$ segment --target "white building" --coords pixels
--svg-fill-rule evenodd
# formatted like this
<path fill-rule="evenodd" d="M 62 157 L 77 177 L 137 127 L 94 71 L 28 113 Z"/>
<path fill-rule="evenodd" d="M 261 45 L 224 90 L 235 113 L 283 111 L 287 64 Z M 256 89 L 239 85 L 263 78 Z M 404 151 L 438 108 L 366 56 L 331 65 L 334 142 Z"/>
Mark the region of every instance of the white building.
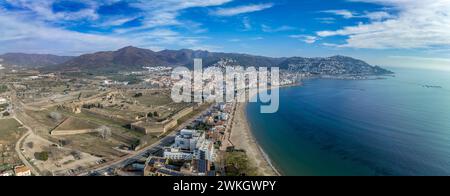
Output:
<path fill-rule="evenodd" d="M 103 83 L 104 85 L 108 85 L 112 84 L 112 81 L 110 80 L 104 80 Z"/>
<path fill-rule="evenodd" d="M 104 80 L 103 83 L 103 85 L 127 85 L 130 83 L 128 82 L 121 82 L 109 80 Z"/>
<path fill-rule="evenodd" d="M 179 149 L 171 148 L 169 148 L 165 150 L 164 154 L 164 158 L 174 160 L 191 160 L 193 159 L 193 155 L 192 153 L 184 152 Z"/>
<path fill-rule="evenodd" d="M 226 109 L 227 105 L 225 104 L 220 104 L 219 107 L 221 111 L 224 111 Z"/>
<path fill-rule="evenodd" d="M 5 176 L 3 177 L 10 176 L 14 176 L 14 171 L 10 170 L 8 171 L 6 171 L 0 174 L 0 176 Z"/>
<path fill-rule="evenodd" d="M 207 160 L 211 162 L 215 162 L 216 158 L 216 154 L 214 145 L 211 141 L 206 139 L 203 137 L 201 137 L 197 144 L 196 149 L 194 153 L 194 157 L 197 159 L 202 160 Z"/>
<path fill-rule="evenodd" d="M 199 137 L 199 135 L 198 131 L 194 130 L 190 130 L 184 129 L 182 130 L 181 130 L 179 135 L 176 136 L 174 146 L 173 144 L 173 148 L 182 149 L 180 150 L 194 151 Z"/>
<path fill-rule="evenodd" d="M 220 120 L 225 120 L 225 121 L 229 119 L 229 115 L 226 113 L 222 112 L 220 116 L 219 115 Z"/>
<path fill-rule="evenodd" d="M 30 176 L 32 175 L 31 171 L 28 167 L 24 166 L 18 166 L 14 168 L 15 175 L 18 176 Z"/>
<path fill-rule="evenodd" d="M 8 100 L 2 97 L 0 97 L 0 104 L 4 104 L 8 103 Z"/>
<path fill-rule="evenodd" d="M 183 129 L 181 130 L 179 135 L 176 136 L 175 141 L 171 148 L 165 150 L 164 154 L 164 158 L 175 160 L 193 160 L 191 159 L 207 160 L 213 162 L 216 160 L 216 154 L 214 144 L 212 141 L 206 139 L 204 134 L 200 134 L 199 131 Z"/>
<path fill-rule="evenodd" d="M 24 79 L 27 80 L 36 80 L 41 78 L 38 76 L 30 76 Z"/>

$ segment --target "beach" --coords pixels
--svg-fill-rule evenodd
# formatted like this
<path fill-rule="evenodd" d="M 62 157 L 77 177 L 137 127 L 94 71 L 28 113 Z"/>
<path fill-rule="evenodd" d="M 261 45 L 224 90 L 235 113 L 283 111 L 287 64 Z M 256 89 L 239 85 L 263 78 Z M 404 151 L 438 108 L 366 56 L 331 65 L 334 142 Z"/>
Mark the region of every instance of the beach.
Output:
<path fill-rule="evenodd" d="M 240 149 L 245 150 L 248 157 L 251 165 L 256 167 L 259 175 L 266 176 L 279 176 L 279 173 L 271 163 L 268 157 L 262 150 L 255 139 L 251 131 L 246 115 L 246 103 L 237 103 L 236 108 L 234 119 L 231 131 L 231 135 L 230 138 L 232 142 L 236 149 Z"/>

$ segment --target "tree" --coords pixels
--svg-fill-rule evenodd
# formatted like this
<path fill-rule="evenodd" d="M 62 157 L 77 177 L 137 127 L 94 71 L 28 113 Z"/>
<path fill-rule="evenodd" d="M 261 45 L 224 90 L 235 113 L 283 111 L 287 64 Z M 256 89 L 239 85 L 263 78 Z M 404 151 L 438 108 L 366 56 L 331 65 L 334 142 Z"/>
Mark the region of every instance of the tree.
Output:
<path fill-rule="evenodd" d="M 227 176 L 257 176 L 257 169 L 253 166 L 251 165 L 245 152 L 235 151 L 233 152 L 227 152 L 225 156 L 225 165 L 226 169 L 225 169 Z"/>
<path fill-rule="evenodd" d="M 34 155 L 35 159 L 38 160 L 43 161 L 47 161 L 49 157 L 49 153 L 45 151 L 41 152 L 35 152 Z"/>
<path fill-rule="evenodd" d="M 96 129 L 96 130 L 100 136 L 102 138 L 106 140 L 110 138 L 112 136 L 112 132 L 110 128 L 106 126 L 102 126 Z"/>

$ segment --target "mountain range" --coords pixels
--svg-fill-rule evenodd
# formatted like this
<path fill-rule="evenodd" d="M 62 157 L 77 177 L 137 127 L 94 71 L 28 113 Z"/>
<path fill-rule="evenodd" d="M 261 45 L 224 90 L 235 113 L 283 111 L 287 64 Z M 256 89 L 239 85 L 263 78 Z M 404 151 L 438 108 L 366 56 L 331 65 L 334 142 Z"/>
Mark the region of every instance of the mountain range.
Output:
<path fill-rule="evenodd" d="M 383 74 L 387 74 L 392 72 L 376 66 L 372 66 L 363 61 L 349 57 L 341 56 L 336 56 L 325 58 L 305 58 L 301 57 L 281 58 L 276 58 L 244 54 L 211 52 L 200 50 L 191 50 L 187 49 L 177 50 L 165 50 L 157 52 L 150 50 L 129 46 L 115 51 L 106 51 L 83 55 L 75 57 L 50 55 L 12 53 L 0 55 L 0 59 L 4 61 L 0 63 L 6 65 L 15 65 L 30 68 L 38 68 L 45 71 L 69 71 L 92 72 L 105 72 L 134 71 L 141 70 L 145 67 L 166 66 L 176 67 L 177 66 L 183 66 L 192 67 L 194 58 L 202 58 L 204 67 L 219 65 L 222 66 L 227 65 L 231 66 L 236 65 L 249 66 L 253 66 L 257 67 L 262 66 L 271 67 L 276 66 L 282 69 L 288 69 L 293 71 L 310 72 L 321 74 L 339 75 L 340 74 L 362 74 L 366 75 Z"/>
<path fill-rule="evenodd" d="M 2 64 L 8 66 L 17 66 L 29 68 L 43 67 L 62 64 L 63 63 L 74 58 L 75 57 L 67 56 L 61 56 L 46 54 L 36 54 L 14 53 L 8 53 L 6 54 L 0 55 L 0 64 Z"/>

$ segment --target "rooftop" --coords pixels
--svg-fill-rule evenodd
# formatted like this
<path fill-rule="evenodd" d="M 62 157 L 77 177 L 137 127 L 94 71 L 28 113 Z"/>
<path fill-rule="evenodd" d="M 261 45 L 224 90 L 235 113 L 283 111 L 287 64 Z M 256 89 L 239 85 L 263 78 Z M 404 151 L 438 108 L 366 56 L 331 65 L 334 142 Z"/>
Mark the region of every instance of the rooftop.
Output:
<path fill-rule="evenodd" d="M 18 166 L 14 168 L 14 170 L 16 174 L 19 173 L 29 172 L 31 170 L 26 166 Z"/>

